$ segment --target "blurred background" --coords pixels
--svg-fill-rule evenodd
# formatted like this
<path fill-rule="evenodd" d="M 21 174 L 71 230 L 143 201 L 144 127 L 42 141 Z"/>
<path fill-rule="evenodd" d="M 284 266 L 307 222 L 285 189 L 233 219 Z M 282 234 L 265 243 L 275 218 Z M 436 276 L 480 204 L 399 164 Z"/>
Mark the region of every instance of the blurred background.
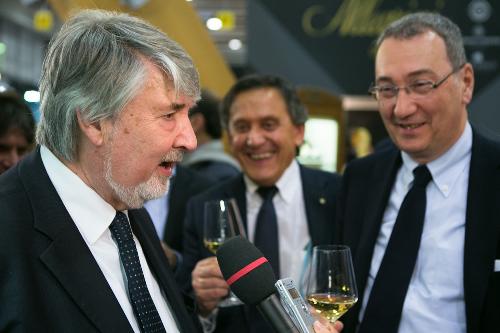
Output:
<path fill-rule="evenodd" d="M 99 8 L 126 12 L 144 18 L 157 26 L 177 41 L 190 53 L 200 72 L 202 86 L 221 98 L 237 78 L 250 73 L 265 73 L 279 75 L 291 81 L 298 87 L 300 97 L 307 107 L 311 116 L 306 125 L 306 139 L 299 158 L 305 164 L 332 171 L 341 170 L 344 164 L 351 159 L 369 154 L 387 135 L 376 110 L 377 105 L 367 91 L 373 79 L 373 54 L 372 43 L 380 31 L 389 23 L 407 13 L 420 10 L 437 11 L 451 18 L 462 29 L 468 58 L 475 68 L 476 80 L 475 96 L 469 108 L 471 122 L 480 131 L 490 137 L 500 139 L 500 114 L 496 99 L 500 91 L 500 1 L 472 0 L 394 1 L 388 0 L 190 0 L 0 0 L 0 91 L 15 90 L 22 95 L 38 119 L 38 82 L 44 53 L 51 36 L 72 12 L 81 8 Z"/>

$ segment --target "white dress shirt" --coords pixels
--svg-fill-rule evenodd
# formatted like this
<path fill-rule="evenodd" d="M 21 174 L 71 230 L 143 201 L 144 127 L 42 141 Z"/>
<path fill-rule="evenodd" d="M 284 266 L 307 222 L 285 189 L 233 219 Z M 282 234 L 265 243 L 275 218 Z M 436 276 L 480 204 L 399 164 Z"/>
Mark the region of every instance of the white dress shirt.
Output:
<path fill-rule="evenodd" d="M 443 333 L 466 333 L 466 325 L 463 274 L 465 219 L 472 140 L 472 130 L 468 122 L 464 131 L 458 141 L 445 153 L 437 159 L 427 164 L 433 178 L 426 190 L 427 197 L 424 224 L 419 251 L 404 303 L 398 333 L 438 332 Z M 359 318 L 362 319 L 373 284 L 387 246 L 401 204 L 413 181 L 413 169 L 418 165 L 403 151 L 402 156 L 403 163 L 397 174 L 375 246 Z"/>
<path fill-rule="evenodd" d="M 310 239 L 307 222 L 301 177 L 298 162 L 294 160 L 275 184 L 278 189 L 278 193 L 274 196 L 273 201 L 277 217 L 278 231 L 279 238 L 280 278 L 291 277 L 298 286 L 303 268 L 303 264 L 306 253 L 305 247 L 309 243 Z M 261 197 L 257 192 L 258 186 L 245 175 L 247 208 L 247 228 L 249 240 L 253 241 L 255 232 L 256 222 L 257 216 L 263 201 Z"/>
<path fill-rule="evenodd" d="M 99 196 L 93 189 L 88 186 L 75 174 L 68 168 L 46 147 L 42 146 L 40 151 L 42 160 L 49 177 L 64 205 L 95 259 L 126 316 L 135 333 L 141 333 L 128 296 L 128 290 L 126 286 L 126 276 L 120 260 L 118 247 L 111 235 L 109 227 L 115 216 L 116 210 Z M 139 242 L 134 235 L 134 239 L 146 283 L 154 303 L 167 332 L 179 332 L 178 328 L 169 306 L 158 284 L 150 270 Z M 123 212 L 128 215 L 127 211 Z"/>

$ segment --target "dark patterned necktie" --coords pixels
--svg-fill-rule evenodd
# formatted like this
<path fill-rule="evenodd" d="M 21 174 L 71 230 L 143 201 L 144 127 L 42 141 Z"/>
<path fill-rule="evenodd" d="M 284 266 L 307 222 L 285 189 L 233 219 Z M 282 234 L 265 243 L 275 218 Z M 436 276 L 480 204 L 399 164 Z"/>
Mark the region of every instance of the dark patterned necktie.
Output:
<path fill-rule="evenodd" d="M 127 277 L 129 297 L 134 311 L 135 316 L 138 322 L 141 332 L 146 333 L 165 332 L 165 330 L 160 317 L 147 288 L 131 229 L 127 216 L 123 213 L 118 211 L 109 228 L 118 245 L 120 257 L 123 266 Z"/>
<path fill-rule="evenodd" d="M 426 187 L 432 177 L 428 169 L 424 164 L 413 169 L 414 177 L 413 185 L 406 195 L 401 206 L 382 261 L 374 282 L 366 308 L 358 333 L 397 333 L 404 302 L 416 261 L 422 233 L 426 208 Z"/>
<path fill-rule="evenodd" d="M 258 194 L 262 197 L 263 201 L 257 217 L 254 240 L 254 244 L 260 249 L 268 260 L 272 267 L 277 278 L 280 276 L 279 251 L 279 242 L 277 220 L 276 214 L 273 202 L 273 198 L 278 190 L 275 186 L 271 187 L 259 187 L 257 190 Z"/>

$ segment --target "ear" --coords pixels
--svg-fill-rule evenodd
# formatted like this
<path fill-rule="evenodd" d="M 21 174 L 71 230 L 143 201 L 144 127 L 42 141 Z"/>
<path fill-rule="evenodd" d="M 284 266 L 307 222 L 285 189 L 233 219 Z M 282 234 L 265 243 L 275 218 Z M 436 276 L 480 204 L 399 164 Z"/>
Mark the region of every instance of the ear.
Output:
<path fill-rule="evenodd" d="M 103 144 L 103 133 L 100 121 L 98 122 L 90 123 L 83 119 L 80 110 L 77 110 L 77 116 L 78 122 L 80 129 L 85 137 L 95 146 L 99 146 Z"/>
<path fill-rule="evenodd" d="M 467 105 L 471 102 L 474 88 L 474 71 L 472 66 L 469 62 L 464 65 L 463 71 L 462 84 L 463 82 L 462 91 L 462 104 Z"/>
<path fill-rule="evenodd" d="M 299 147 L 304 142 L 305 130 L 305 125 L 303 124 L 299 125 L 295 125 L 295 130 L 294 141 L 296 146 Z"/>
<path fill-rule="evenodd" d="M 200 113 L 196 113 L 190 116 L 190 118 L 191 124 L 195 133 L 196 134 L 197 134 L 201 131 L 204 131 L 205 127 L 205 120 L 204 116 Z"/>

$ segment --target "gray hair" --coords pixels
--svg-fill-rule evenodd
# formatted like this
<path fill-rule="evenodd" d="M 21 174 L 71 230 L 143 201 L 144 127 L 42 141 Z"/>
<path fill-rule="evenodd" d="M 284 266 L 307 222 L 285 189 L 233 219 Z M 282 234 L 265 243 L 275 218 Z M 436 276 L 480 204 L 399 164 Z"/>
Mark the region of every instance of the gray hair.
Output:
<path fill-rule="evenodd" d="M 413 37 L 424 33 L 430 30 L 439 35 L 444 41 L 448 58 L 451 64 L 455 70 L 467 62 L 461 32 L 457 25 L 447 18 L 437 13 L 420 12 L 409 14 L 393 22 L 381 33 L 376 42 L 377 51 L 383 41 L 388 38 L 405 39 L 409 39 Z"/>
<path fill-rule="evenodd" d="M 308 115 L 307 110 L 301 102 L 295 89 L 290 83 L 279 77 L 271 75 L 258 75 L 254 74 L 242 78 L 234 85 L 230 89 L 223 99 L 221 106 L 221 120 L 224 127 L 228 128 L 230 116 L 230 109 L 234 101 L 239 94 L 251 90 L 261 88 L 274 88 L 278 90 L 286 103 L 287 110 L 294 125 L 303 125 L 307 121 Z"/>
<path fill-rule="evenodd" d="M 80 112 L 83 119 L 91 123 L 106 119 L 114 119 L 141 88 L 146 78 L 144 59 L 150 61 L 164 71 L 167 78 L 172 81 L 176 95 L 182 94 L 196 101 L 200 97 L 199 75 L 189 55 L 176 43 L 159 30 L 143 20 L 125 14 L 100 10 L 84 10 L 69 19 L 51 41 L 43 65 L 40 83 L 41 101 L 40 108 L 41 116 L 36 135 L 37 142 L 46 146 L 55 153 L 70 161 L 76 160 L 80 135 L 76 112 Z"/>

